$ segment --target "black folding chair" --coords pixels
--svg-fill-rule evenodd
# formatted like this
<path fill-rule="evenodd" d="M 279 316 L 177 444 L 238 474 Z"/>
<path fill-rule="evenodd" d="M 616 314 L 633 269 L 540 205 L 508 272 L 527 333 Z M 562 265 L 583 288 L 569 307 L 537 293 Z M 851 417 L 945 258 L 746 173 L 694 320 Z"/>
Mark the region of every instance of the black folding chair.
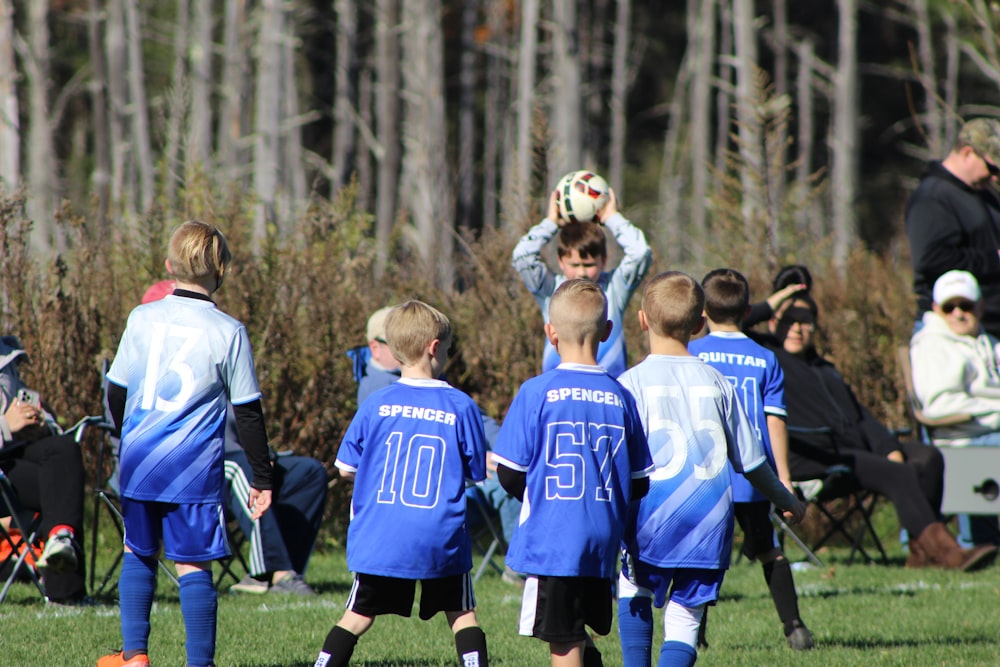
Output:
<path fill-rule="evenodd" d="M 487 569 L 491 568 L 502 576 L 504 572 L 504 567 L 495 561 L 494 557 L 505 552 L 506 545 L 495 521 L 499 518 L 484 496 L 477 487 L 471 486 L 466 494 L 467 502 L 467 521 L 473 546 L 482 559 L 473 576 L 474 583 L 480 579 Z"/>
<path fill-rule="evenodd" d="M 0 563 L 0 571 L 6 575 L 0 594 L 0 604 L 5 600 L 12 584 L 22 577 L 28 577 L 37 589 L 42 598 L 46 598 L 45 589 L 34 566 L 35 548 L 38 537 L 37 533 L 41 522 L 41 515 L 25 509 L 17 502 L 15 491 L 1 468 L 0 471 L 0 516 L 10 519 L 7 525 L 0 524 L 0 540 L 9 550 L 6 556 Z"/>

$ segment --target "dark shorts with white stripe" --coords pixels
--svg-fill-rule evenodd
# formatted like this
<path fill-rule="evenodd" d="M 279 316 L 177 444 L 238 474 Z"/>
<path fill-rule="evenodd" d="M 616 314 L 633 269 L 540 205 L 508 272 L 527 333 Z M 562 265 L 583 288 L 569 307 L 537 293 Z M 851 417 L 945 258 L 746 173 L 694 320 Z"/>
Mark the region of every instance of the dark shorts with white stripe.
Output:
<path fill-rule="evenodd" d="M 417 580 L 358 573 L 355 578 L 347 604 L 349 610 L 366 617 L 390 614 L 411 617 Z M 464 573 L 448 577 L 420 580 L 421 586 L 419 617 L 427 621 L 439 612 L 457 612 L 474 610 L 476 604 L 470 573 Z"/>
<path fill-rule="evenodd" d="M 612 579 L 593 577 L 528 576 L 525 583 L 522 601 L 519 634 L 534 637 L 550 643 L 573 643 L 586 640 L 588 636 L 585 626 L 589 626 L 596 634 L 605 635 L 610 632 L 612 623 Z"/>

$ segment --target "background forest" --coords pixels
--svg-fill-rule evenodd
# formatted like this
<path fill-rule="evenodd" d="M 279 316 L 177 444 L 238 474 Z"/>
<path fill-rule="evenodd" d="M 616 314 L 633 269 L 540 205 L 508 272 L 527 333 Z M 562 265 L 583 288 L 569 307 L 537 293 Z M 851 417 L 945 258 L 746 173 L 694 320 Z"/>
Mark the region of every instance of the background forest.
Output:
<path fill-rule="evenodd" d="M 235 271 L 217 296 L 221 307 L 245 322 L 253 338 L 271 436 L 278 447 L 315 455 L 331 466 L 340 437 L 355 409 L 355 387 L 346 350 L 363 342 L 365 318 L 375 308 L 413 296 L 436 304 L 452 318 L 460 337 L 447 376 L 500 419 L 518 385 L 540 367 L 541 317 L 508 262 L 515 239 L 540 217 L 547 191 L 569 169 L 594 168 L 615 187 L 625 215 L 644 230 L 654 250 L 654 271 L 677 268 L 699 276 L 722 264 L 743 270 L 762 299 L 776 267 L 796 261 L 812 267 L 823 314 L 821 344 L 875 412 L 896 426 L 907 419 L 893 352 L 908 340 L 913 310 L 902 208 L 927 160 L 945 155 L 963 118 L 1000 114 L 1000 8 L 988 0 L 700 0 L 651 2 L 599 0 L 0 0 L 0 331 L 20 336 L 33 360 L 26 377 L 68 421 L 101 410 L 99 362 L 113 354 L 128 312 L 149 284 L 162 278 L 165 240 L 178 223 L 195 216 L 223 228 L 236 254 Z M 638 329 L 628 331 L 633 361 L 645 354 Z"/>

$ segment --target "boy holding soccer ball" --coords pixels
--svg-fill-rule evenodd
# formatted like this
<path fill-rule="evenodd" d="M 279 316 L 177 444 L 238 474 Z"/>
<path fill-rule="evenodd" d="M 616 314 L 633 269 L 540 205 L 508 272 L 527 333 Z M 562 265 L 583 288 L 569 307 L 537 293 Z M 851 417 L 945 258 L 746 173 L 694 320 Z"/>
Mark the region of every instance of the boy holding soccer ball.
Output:
<path fill-rule="evenodd" d="M 580 183 L 584 190 L 602 199 L 600 188 L 607 188 L 607 202 L 589 218 L 569 213 L 570 203 L 580 194 L 560 187 L 550 193 L 546 218 L 523 235 L 512 252 L 512 263 L 541 309 L 545 322 L 549 322 L 549 303 L 556 289 L 567 279 L 584 278 L 600 285 L 608 300 L 608 317 L 612 324 L 611 333 L 598 349 L 597 362 L 615 378 L 627 369 L 627 357 L 623 325 L 624 314 L 631 295 L 643 280 L 650 266 L 652 254 L 642 231 L 630 223 L 618 210 L 615 193 L 601 178 L 591 174 L 590 183 Z M 606 225 L 624 252 L 618 267 L 606 273 L 607 249 L 604 229 Z M 553 273 L 541 257 L 542 250 L 558 234 L 557 252 L 560 275 Z M 559 366 L 560 358 L 554 346 L 546 340 L 541 370 L 546 371 Z M 576 206 L 577 213 L 584 207 Z"/>
<path fill-rule="evenodd" d="M 213 226 L 195 220 L 182 224 L 169 241 L 166 269 L 177 282 L 172 295 L 132 310 L 108 375 L 108 402 L 115 425 L 121 430 L 120 461 L 121 505 L 125 531 L 125 549 L 119 582 L 123 650 L 100 658 L 97 667 L 147 667 L 151 612 L 156 585 L 157 557 L 162 542 L 164 554 L 175 562 L 186 635 L 187 666 L 213 666 L 216 638 L 217 597 L 212 578 L 212 561 L 229 555 L 224 510 L 224 445 L 227 411 L 232 404 L 241 442 L 254 473 L 247 504 L 256 520 L 272 505 L 272 474 L 251 345 L 244 325 L 218 310 L 210 297 L 221 285 L 231 257 L 224 235 Z"/>
<path fill-rule="evenodd" d="M 386 340 L 394 358 L 402 364 L 400 380 L 374 393 L 360 406 L 343 439 L 335 463 L 344 478 L 355 480 L 347 541 L 347 565 L 356 574 L 345 613 L 328 634 L 314 667 L 342 667 L 348 664 L 359 637 L 373 625 L 376 616 L 386 614 L 410 616 L 418 579 L 421 583 L 420 619 L 426 620 L 443 611 L 452 630 L 460 663 L 465 667 L 488 667 L 486 637 L 478 625 L 471 576 L 471 542 L 466 526 L 465 481 L 479 482 L 486 477 L 486 451 L 482 417 L 473 399 L 439 379 L 452 341 L 450 322 L 440 311 L 413 299 L 391 309 L 385 320 Z"/>

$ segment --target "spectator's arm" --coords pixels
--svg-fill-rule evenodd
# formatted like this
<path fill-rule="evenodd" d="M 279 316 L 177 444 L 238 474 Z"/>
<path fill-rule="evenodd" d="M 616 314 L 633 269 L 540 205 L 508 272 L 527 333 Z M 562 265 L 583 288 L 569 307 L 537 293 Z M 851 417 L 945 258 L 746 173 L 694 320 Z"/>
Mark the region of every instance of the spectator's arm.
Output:
<path fill-rule="evenodd" d="M 233 409 L 239 441 L 245 452 L 253 473 L 253 480 L 250 485 L 259 490 L 269 490 L 273 488 L 273 475 L 267 437 L 264 422 L 261 403 L 258 399 L 245 404 L 234 405 Z"/>
<path fill-rule="evenodd" d="M 940 275 L 949 270 L 958 269 L 969 271 L 981 279 L 1000 274 L 1000 258 L 995 247 L 972 247 L 965 244 L 963 231 L 956 217 L 956 211 L 947 205 L 947 201 L 940 197 L 925 196 L 911 202 L 906 213 L 906 229 L 910 244 L 914 272 L 930 278 Z"/>
<path fill-rule="evenodd" d="M 762 322 L 768 321 L 773 315 L 774 311 L 768 301 L 762 301 L 762 302 L 751 305 L 750 309 L 742 324 L 743 328 L 750 328 Z"/>
<path fill-rule="evenodd" d="M 514 470 L 503 465 L 499 464 L 497 468 L 497 475 L 500 485 L 512 496 L 523 502 L 523 498 L 526 486 L 526 473 Z"/>
<path fill-rule="evenodd" d="M 915 396 L 925 416 L 932 419 L 939 419 L 962 414 L 972 415 L 979 423 L 1000 431 L 1000 387 L 988 388 L 985 384 L 977 390 L 978 395 L 972 395 L 966 381 L 967 361 L 953 343 L 928 337 L 924 340 L 916 339 L 911 348 L 911 361 Z"/>

